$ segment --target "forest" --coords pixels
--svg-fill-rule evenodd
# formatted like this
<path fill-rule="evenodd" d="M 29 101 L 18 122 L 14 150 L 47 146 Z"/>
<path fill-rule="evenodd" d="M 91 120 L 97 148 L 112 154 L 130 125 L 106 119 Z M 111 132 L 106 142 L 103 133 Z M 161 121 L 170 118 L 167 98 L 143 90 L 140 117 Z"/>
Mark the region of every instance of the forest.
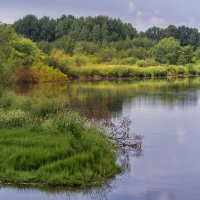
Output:
<path fill-rule="evenodd" d="M 34 15 L 28 15 L 10 25 L 4 24 L 0 24 L 0 44 L 1 76 L 6 77 L 11 77 L 13 81 L 22 82 L 42 82 L 66 80 L 70 78 L 91 79 L 139 77 L 153 77 L 174 76 L 199 75 L 200 69 L 198 65 L 200 61 L 200 34 L 197 29 L 184 26 L 178 26 L 170 25 L 166 28 L 152 27 L 143 32 L 140 32 L 129 23 L 125 23 L 119 19 L 113 19 L 107 16 L 85 17 L 77 17 L 70 15 L 64 15 L 59 18 L 55 19 L 46 16 L 39 18 Z"/>

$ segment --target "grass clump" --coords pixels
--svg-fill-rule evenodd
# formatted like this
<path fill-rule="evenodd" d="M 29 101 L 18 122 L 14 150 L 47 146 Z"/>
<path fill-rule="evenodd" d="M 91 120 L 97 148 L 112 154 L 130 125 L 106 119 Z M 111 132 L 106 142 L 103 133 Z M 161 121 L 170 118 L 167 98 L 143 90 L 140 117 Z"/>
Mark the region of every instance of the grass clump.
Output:
<path fill-rule="evenodd" d="M 27 115 L 24 111 L 20 110 L 14 110 L 6 111 L 0 110 L 0 127 L 9 127 L 11 128 L 20 127 L 26 124 L 29 120 L 29 115 Z"/>
<path fill-rule="evenodd" d="M 52 106 L 50 99 L 46 99 L 46 107 L 42 110 L 42 103 L 36 105 L 34 101 L 24 100 L 19 103 L 15 98 L 10 98 L 12 95 L 8 93 L 0 98 L 1 105 L 0 110 L 0 181 L 5 183 L 28 184 L 32 184 L 58 186 L 85 187 L 91 185 L 99 184 L 109 178 L 120 172 L 120 168 L 116 163 L 117 153 L 114 146 L 110 141 L 107 136 L 99 132 L 93 128 L 89 128 L 82 117 L 76 113 L 67 111 L 62 111 L 65 105 L 55 105 L 56 109 L 50 109 Z M 5 99 L 10 99 L 7 105 Z M 27 105 L 29 105 L 29 111 L 27 111 Z"/>
<path fill-rule="evenodd" d="M 120 78 L 147 78 L 164 77 L 168 77 L 172 76 L 176 77 L 185 76 L 189 76 L 200 75 L 200 66 L 189 65 L 181 66 L 174 66 L 176 65 L 168 66 L 149 66 L 147 61 L 143 61 L 141 60 L 137 62 L 137 65 L 108 65 L 104 64 L 98 65 L 84 66 L 77 68 L 73 68 L 72 73 L 75 76 L 72 76 L 77 78 L 94 79 L 99 79 Z"/>
<path fill-rule="evenodd" d="M 115 154 L 111 151 L 112 147 L 105 136 L 99 135 L 97 132 L 93 131 L 84 130 L 79 138 L 75 138 L 73 134 L 68 133 L 62 134 L 57 134 L 43 131 L 37 132 L 32 132 L 22 128 L 16 129 L 0 129 L 0 163 L 1 161 L 0 170 L 0 180 L 4 182 L 35 184 L 58 186 L 77 186 L 82 187 L 95 184 L 107 179 L 108 178 L 119 172 L 119 167 L 116 166 L 115 161 Z"/>

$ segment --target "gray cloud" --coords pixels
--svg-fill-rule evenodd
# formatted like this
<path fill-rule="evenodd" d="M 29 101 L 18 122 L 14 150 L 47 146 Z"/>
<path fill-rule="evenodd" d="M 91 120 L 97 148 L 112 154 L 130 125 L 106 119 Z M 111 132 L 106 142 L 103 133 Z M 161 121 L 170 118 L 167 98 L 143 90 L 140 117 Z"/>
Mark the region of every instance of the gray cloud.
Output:
<path fill-rule="evenodd" d="M 151 26 L 159 26 L 164 27 L 170 24 L 181 25 L 185 24 L 186 25 L 194 27 L 200 27 L 199 23 L 200 17 L 198 8 L 200 4 L 199 0 L 170 0 L 166 1 L 154 0 L 100 0 L 35 0 L 0 0 L 0 21 L 11 23 L 27 14 L 34 14 L 40 17 L 47 15 L 55 18 L 59 17 L 63 14 L 72 14 L 76 16 L 86 16 L 90 15 L 94 16 L 99 14 L 122 19 L 124 21 L 132 23 L 134 26 L 140 30 L 144 30 Z"/>

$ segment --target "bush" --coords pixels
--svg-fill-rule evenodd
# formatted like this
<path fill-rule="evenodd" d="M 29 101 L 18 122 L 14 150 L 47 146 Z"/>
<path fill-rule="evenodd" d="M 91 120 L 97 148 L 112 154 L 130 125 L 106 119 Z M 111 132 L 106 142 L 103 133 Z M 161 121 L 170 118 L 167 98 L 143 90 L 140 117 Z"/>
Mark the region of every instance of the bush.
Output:
<path fill-rule="evenodd" d="M 21 110 L 16 110 L 6 111 L 0 110 L 0 128 L 8 127 L 10 128 L 21 127 L 26 124 L 29 120 L 30 118 L 28 114 Z"/>
<path fill-rule="evenodd" d="M 156 60 L 149 58 L 148 58 L 144 61 L 146 61 L 148 66 L 158 66 L 159 64 Z"/>
<path fill-rule="evenodd" d="M 23 82 L 21 83 L 28 82 L 40 83 L 43 82 L 50 82 L 63 81 L 67 80 L 67 75 L 63 74 L 60 70 L 54 68 L 46 65 L 42 63 L 34 63 L 33 66 L 29 67 L 21 67 L 15 70 L 14 73 L 14 80 L 17 82 Z"/>
<path fill-rule="evenodd" d="M 148 65 L 148 63 L 144 60 L 140 60 L 136 62 L 137 66 L 142 67 L 147 67 Z"/>
<path fill-rule="evenodd" d="M 84 129 L 84 128 L 82 125 L 80 116 L 78 114 L 74 113 L 66 112 L 68 113 L 59 114 L 58 116 L 45 120 L 43 124 L 42 125 L 43 130 L 50 132 L 65 133 L 69 133 L 73 135 L 76 139 L 80 138 L 81 134 Z"/>
<path fill-rule="evenodd" d="M 129 58 L 125 58 L 120 61 L 119 64 L 126 65 L 132 65 L 136 64 L 136 59 L 133 57 L 127 57 Z"/>

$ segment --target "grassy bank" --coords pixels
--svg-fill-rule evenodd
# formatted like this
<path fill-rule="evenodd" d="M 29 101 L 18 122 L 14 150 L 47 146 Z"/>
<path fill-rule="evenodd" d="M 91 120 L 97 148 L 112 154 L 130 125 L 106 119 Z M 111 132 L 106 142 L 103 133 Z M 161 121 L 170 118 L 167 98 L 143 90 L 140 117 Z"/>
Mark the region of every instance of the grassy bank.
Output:
<path fill-rule="evenodd" d="M 90 65 L 92 66 L 88 66 L 76 67 L 68 69 L 69 70 L 69 74 L 72 78 L 85 79 L 94 79 L 96 80 L 114 78 L 142 78 L 169 77 L 192 76 L 196 76 L 200 75 L 200 66 L 193 65 L 179 66 L 158 66 L 140 67 L 135 65 L 131 66 L 121 65 Z"/>
<path fill-rule="evenodd" d="M 7 183 L 36 184 L 58 186 L 72 186 L 85 187 L 89 185 L 99 184 L 102 181 L 104 181 L 116 174 L 119 170 L 115 163 L 115 157 L 111 150 L 112 148 L 107 139 L 92 131 L 83 131 L 80 138 L 78 140 L 74 138 L 72 134 L 55 134 L 41 131 L 39 132 L 28 131 L 23 128 L 18 128 L 16 129 L 0 129 L 0 159 L 1 163 L 0 168 L 0 180 Z"/>
<path fill-rule="evenodd" d="M 5 183 L 28 184 L 79 187 L 86 187 L 90 185 L 97 185 L 120 172 L 120 167 L 116 165 L 117 154 L 114 146 L 110 141 L 107 136 L 95 129 L 88 126 L 84 119 L 74 112 L 64 111 L 65 105 L 59 102 L 53 106 L 50 98 L 39 100 L 28 98 L 22 99 L 4 94 L 0 98 L 0 175 L 0 181 Z"/>

